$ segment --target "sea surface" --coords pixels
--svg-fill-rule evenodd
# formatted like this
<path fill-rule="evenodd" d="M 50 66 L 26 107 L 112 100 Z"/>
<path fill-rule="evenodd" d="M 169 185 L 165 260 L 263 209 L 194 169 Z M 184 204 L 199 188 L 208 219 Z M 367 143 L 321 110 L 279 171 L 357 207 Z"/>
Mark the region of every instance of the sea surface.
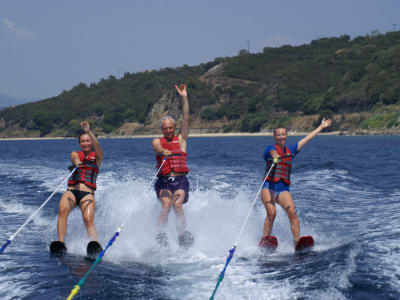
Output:
<path fill-rule="evenodd" d="M 295 159 L 291 187 L 301 224 L 301 235 L 313 235 L 316 244 L 312 251 L 300 254 L 294 253 L 288 218 L 279 207 L 273 231 L 279 241 L 279 247 L 275 252 L 267 254 L 260 252 L 257 245 L 262 233 L 265 210 L 258 198 L 237 245 L 235 254 L 225 273 L 225 277 L 216 294 L 217 299 L 400 299 L 400 137 L 392 136 L 368 137 L 318 136 L 303 148 Z M 156 171 L 151 139 L 105 139 L 99 140 L 105 154 L 98 180 L 95 221 L 103 248 L 127 217 L 131 215 L 120 235 L 87 279 L 75 299 L 209 299 L 226 260 L 261 185 L 265 166 L 262 156 L 265 147 L 273 142 L 272 137 L 198 137 L 189 139 L 188 152 L 190 191 L 189 202 L 184 206 L 189 229 L 196 239 L 193 247 L 186 251 L 178 247 L 174 211 L 170 213 L 168 226 L 169 248 L 161 249 L 155 241 L 160 204 L 155 195 L 151 183 Z M 19 234 L 0 257 L 0 299 L 65 299 L 92 264 L 83 258 L 88 240 L 78 208 L 69 215 L 66 242 L 69 253 L 62 259 L 50 256 L 48 245 L 57 238 L 56 225 L 59 199 L 66 188 L 70 152 L 80 148 L 76 139 L 59 140 L 0 141 L 0 246 L 4 243 L 51 194 L 59 186 L 53 198 Z M 287 143 L 294 143 L 302 137 L 290 137 Z"/>

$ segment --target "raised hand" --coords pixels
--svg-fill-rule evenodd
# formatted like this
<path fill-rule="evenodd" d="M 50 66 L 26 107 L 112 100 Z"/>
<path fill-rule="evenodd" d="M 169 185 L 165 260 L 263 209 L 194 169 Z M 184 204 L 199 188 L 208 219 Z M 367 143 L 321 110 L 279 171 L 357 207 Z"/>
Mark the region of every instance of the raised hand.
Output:
<path fill-rule="evenodd" d="M 87 121 L 83 121 L 82 123 L 81 121 L 81 125 L 80 123 L 82 129 L 83 129 L 84 132 L 86 132 L 90 131 L 90 126 L 88 122 Z"/>
<path fill-rule="evenodd" d="M 327 119 L 327 121 L 324 117 L 321 122 L 320 127 L 321 125 L 323 129 L 324 128 L 328 127 L 332 125 L 332 121 L 331 119 Z"/>
<path fill-rule="evenodd" d="M 187 95 L 186 84 L 181 84 L 178 88 L 178 85 L 175 85 L 175 88 L 178 93 L 181 97 L 187 97 Z"/>

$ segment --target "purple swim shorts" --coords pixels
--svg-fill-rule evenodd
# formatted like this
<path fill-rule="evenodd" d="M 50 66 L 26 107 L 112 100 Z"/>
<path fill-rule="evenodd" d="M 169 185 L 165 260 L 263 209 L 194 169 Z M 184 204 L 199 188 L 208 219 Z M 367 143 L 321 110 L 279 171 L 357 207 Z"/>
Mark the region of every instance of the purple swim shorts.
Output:
<path fill-rule="evenodd" d="M 160 176 L 156 182 L 154 186 L 156 193 L 156 194 L 158 198 L 161 190 L 165 189 L 169 191 L 173 194 L 178 190 L 184 190 L 185 192 L 185 198 L 183 202 L 184 203 L 188 202 L 189 196 L 189 182 L 186 177 L 185 175 L 183 176 L 174 176 L 170 177 Z"/>

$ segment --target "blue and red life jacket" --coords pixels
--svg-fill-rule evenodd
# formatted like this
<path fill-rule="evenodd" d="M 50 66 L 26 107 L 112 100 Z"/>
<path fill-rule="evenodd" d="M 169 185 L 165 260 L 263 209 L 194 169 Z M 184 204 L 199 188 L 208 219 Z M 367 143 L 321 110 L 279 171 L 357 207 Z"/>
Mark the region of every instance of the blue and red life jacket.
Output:
<path fill-rule="evenodd" d="M 96 190 L 97 186 L 96 185 L 96 181 L 99 170 L 96 159 L 96 153 L 91 151 L 87 157 L 86 157 L 83 151 L 79 151 L 78 154 L 79 160 L 82 162 L 71 176 L 68 181 L 68 186 L 75 185 L 79 183 L 83 183 L 92 189 Z"/>
<path fill-rule="evenodd" d="M 172 171 L 176 173 L 189 173 L 189 169 L 187 165 L 187 154 L 181 150 L 178 136 L 174 136 L 172 140 L 169 142 L 164 138 L 160 138 L 162 148 L 172 151 L 172 156 L 166 156 L 166 160 L 158 174 L 158 176 L 167 175 L 171 173 Z M 157 164 L 156 168 L 159 169 L 162 163 L 165 156 L 156 155 Z"/>
<path fill-rule="evenodd" d="M 274 166 L 266 180 L 270 182 L 277 182 L 281 180 L 285 183 L 289 185 L 290 185 L 290 175 L 292 164 L 292 158 L 291 153 L 289 148 L 285 146 L 283 151 L 281 147 L 277 144 L 275 144 L 276 150 L 279 156 L 280 156 L 278 164 Z M 270 169 L 272 165 L 272 160 L 267 160 L 266 165 L 266 170 Z"/>

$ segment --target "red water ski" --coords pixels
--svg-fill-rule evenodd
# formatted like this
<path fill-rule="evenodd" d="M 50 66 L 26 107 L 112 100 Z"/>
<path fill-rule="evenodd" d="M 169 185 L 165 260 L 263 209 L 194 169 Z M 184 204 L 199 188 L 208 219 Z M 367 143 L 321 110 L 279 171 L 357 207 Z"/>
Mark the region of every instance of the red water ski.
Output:
<path fill-rule="evenodd" d="M 304 236 L 300 238 L 295 247 L 295 251 L 297 251 L 313 247 L 314 245 L 314 241 L 312 237 L 313 236 Z"/>
<path fill-rule="evenodd" d="M 268 250 L 275 250 L 278 246 L 278 242 L 276 237 L 274 236 L 266 236 L 262 237 L 259 243 L 259 247 Z"/>

